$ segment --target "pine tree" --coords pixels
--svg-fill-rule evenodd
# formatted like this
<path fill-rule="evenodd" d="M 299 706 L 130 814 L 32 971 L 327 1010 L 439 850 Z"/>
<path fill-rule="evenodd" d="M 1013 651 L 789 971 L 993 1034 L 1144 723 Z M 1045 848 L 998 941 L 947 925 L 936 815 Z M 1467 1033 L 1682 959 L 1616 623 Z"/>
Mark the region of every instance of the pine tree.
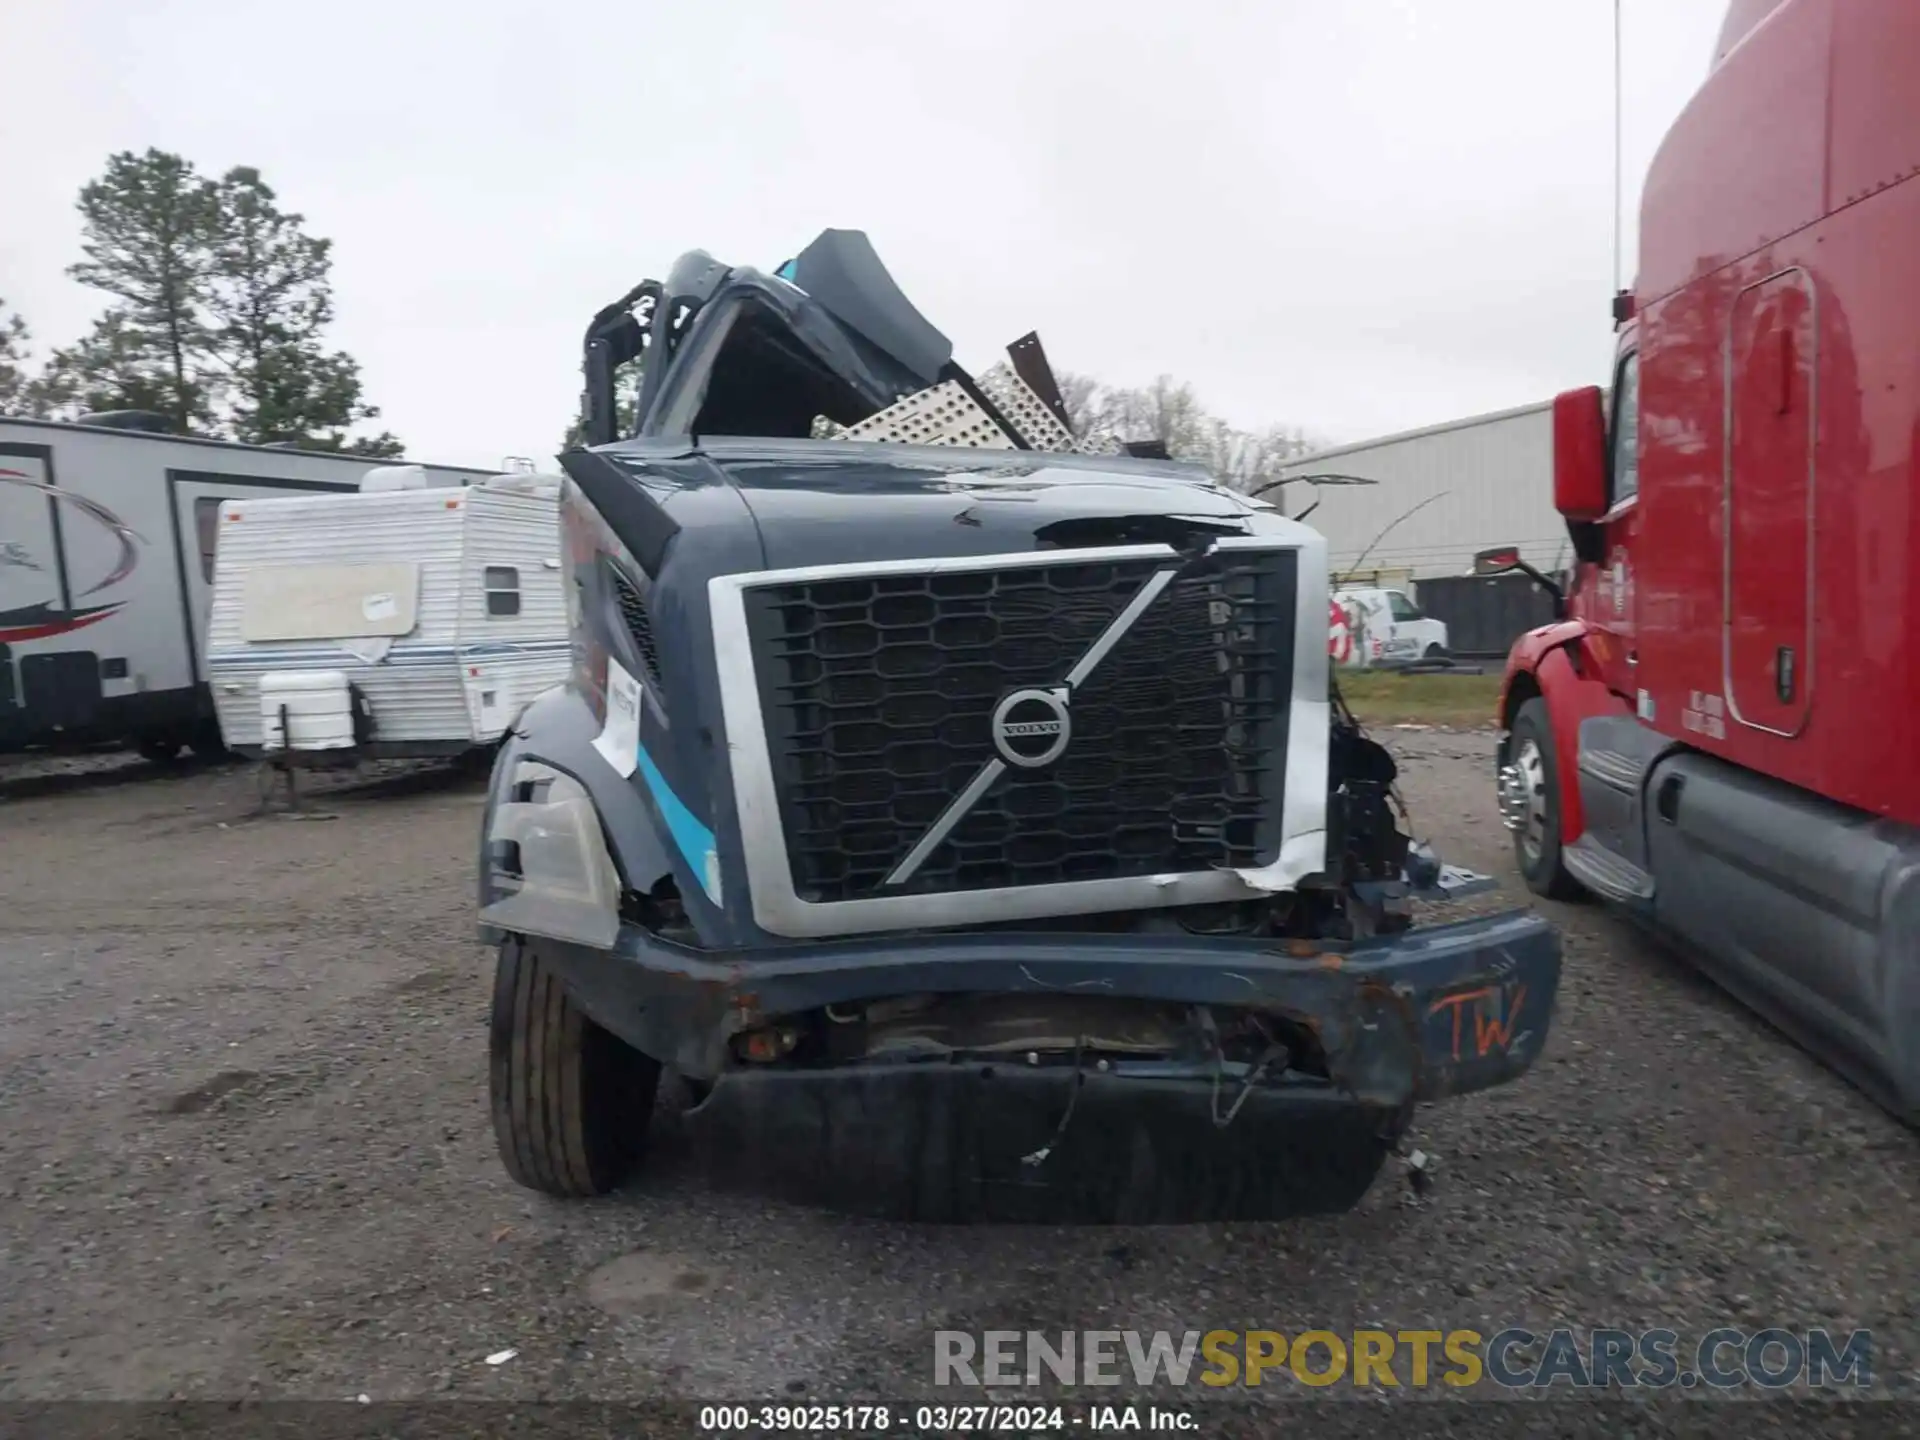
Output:
<path fill-rule="evenodd" d="M 179 156 L 150 148 L 143 156 L 124 151 L 110 157 L 103 175 L 83 188 L 79 197 L 85 259 L 69 269 L 73 279 L 114 296 L 114 303 L 79 344 L 55 355 L 55 378 L 94 405 L 96 396 L 165 413 L 182 433 L 207 428 L 212 417 L 203 304 L 214 255 L 219 216 L 214 186 Z"/>
<path fill-rule="evenodd" d="M 7 313 L 4 299 L 0 297 L 0 415 L 28 415 L 30 378 L 27 368 L 31 338 L 30 330 L 24 318 L 17 313 Z"/>
<path fill-rule="evenodd" d="M 358 422 L 376 418 L 380 411 L 364 401 L 357 362 L 343 352 L 326 350 L 320 336 L 333 317 L 330 240 L 306 234 L 304 216 L 280 209 L 275 192 L 252 166 L 230 169 L 217 188 L 218 235 L 206 298 L 210 350 L 220 366 L 227 403 L 225 428 L 230 438 L 256 444 L 291 442 L 307 447 L 380 455 L 400 454 L 400 443 L 390 434 L 350 440 L 347 431 Z"/>
<path fill-rule="evenodd" d="M 27 397 L 38 413 L 71 417 L 87 410 L 134 408 L 161 412 L 183 433 L 203 433 L 256 444 L 278 443 L 380 456 L 398 455 L 403 448 L 391 433 L 354 437 L 351 428 L 380 414 L 363 396 L 358 364 L 349 354 L 326 347 L 323 332 L 333 317 L 330 241 L 306 234 L 302 215 L 283 211 L 257 169 L 239 166 L 214 183 L 181 157 L 153 149 L 112 155 L 102 176 L 84 187 L 79 198 L 86 259 L 69 270 L 72 277 L 113 297 L 83 339 L 55 352 Z"/>

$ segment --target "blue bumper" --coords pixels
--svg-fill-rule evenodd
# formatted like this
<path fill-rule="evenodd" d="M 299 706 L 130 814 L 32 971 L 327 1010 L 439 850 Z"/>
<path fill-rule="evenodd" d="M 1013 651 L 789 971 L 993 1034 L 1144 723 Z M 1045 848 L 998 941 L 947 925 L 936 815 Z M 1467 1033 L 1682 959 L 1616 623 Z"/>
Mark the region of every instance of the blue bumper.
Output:
<path fill-rule="evenodd" d="M 1228 938 L 984 933 L 872 937 L 741 954 L 696 951 L 667 943 L 637 927 L 624 926 L 610 952 L 543 940 L 541 948 L 583 1010 L 610 1031 L 694 1077 L 715 1079 L 728 1071 L 731 1037 L 790 1014 L 907 994 L 1073 994 L 1252 1010 L 1297 1023 L 1317 1038 L 1335 1089 L 1370 1107 L 1396 1109 L 1508 1083 L 1526 1072 L 1546 1041 L 1559 978 L 1560 942 L 1551 924 L 1530 911 L 1515 911 L 1414 930 L 1345 947 Z"/>
<path fill-rule="evenodd" d="M 709 1182 L 893 1220 L 1125 1223 L 1265 1220 L 1348 1210 L 1362 1197 L 1415 1105 L 1514 1081 L 1539 1055 L 1547 1034 L 1561 965 L 1557 934 L 1538 916 L 1515 911 L 1353 946 L 1291 955 L 1263 942 L 962 934 L 813 946 L 772 957 L 697 955 L 626 928 L 611 952 L 540 942 L 577 1004 L 608 1030 L 712 1086 L 685 1122 Z M 1218 1062 L 1114 1059 L 1095 1066 L 1018 1056 L 803 1067 L 742 1067 L 729 1060 L 730 1037 L 787 1014 L 907 993 L 1095 994 L 1263 1012 L 1307 1029 L 1323 1048 L 1326 1075 L 1223 1073 Z"/>

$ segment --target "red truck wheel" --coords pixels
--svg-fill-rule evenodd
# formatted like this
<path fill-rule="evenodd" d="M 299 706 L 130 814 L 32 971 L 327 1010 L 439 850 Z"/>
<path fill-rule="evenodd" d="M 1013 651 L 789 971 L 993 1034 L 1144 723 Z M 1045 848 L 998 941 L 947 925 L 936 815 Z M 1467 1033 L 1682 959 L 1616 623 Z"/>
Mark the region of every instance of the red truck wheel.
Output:
<path fill-rule="evenodd" d="M 1544 700 L 1536 697 L 1522 705 L 1511 728 L 1501 778 L 1503 812 L 1513 836 L 1516 864 L 1530 889 L 1542 897 L 1563 900 L 1578 897 L 1582 888 L 1564 866 L 1561 843 L 1559 773 L 1551 725 Z"/>

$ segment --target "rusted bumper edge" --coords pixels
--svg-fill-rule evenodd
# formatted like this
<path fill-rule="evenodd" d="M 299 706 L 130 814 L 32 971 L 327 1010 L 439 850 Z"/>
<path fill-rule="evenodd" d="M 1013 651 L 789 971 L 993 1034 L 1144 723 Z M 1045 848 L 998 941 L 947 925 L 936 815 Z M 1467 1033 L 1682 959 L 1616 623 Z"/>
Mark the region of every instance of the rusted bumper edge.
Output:
<path fill-rule="evenodd" d="M 1334 1085 L 1364 1106 L 1394 1109 L 1508 1083 L 1527 1071 L 1547 1039 L 1561 966 L 1560 937 L 1547 921 L 1530 911 L 1517 910 L 1425 927 L 1336 949 L 1291 954 L 1271 941 L 1173 936 L 962 934 L 870 937 L 745 953 L 704 952 L 678 947 L 628 924 L 606 950 L 543 939 L 540 947 L 578 1005 L 601 1026 L 698 1080 L 728 1071 L 730 1037 L 784 1015 L 908 994 L 1075 994 L 1247 1009 L 1295 1020 L 1319 1038 Z"/>

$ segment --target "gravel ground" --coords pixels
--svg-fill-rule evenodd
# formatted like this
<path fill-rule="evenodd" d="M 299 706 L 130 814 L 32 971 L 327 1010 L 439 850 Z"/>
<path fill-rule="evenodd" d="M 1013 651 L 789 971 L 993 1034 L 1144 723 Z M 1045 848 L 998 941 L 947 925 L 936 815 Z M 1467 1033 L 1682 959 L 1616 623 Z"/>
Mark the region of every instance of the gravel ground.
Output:
<path fill-rule="evenodd" d="M 1916 1138 L 1673 960 L 1588 908 L 1553 906 L 1569 946 L 1554 1035 L 1538 1067 L 1519 1084 L 1424 1112 L 1414 1136 L 1439 1162 L 1423 1199 L 1391 1165 L 1353 1214 L 1284 1224 L 1111 1230 L 910 1228 L 866 1223 L 702 1189 L 668 1122 L 651 1173 L 619 1196 L 585 1205 L 547 1202 L 511 1185 L 493 1153 L 484 1082 L 489 959 L 471 939 L 470 859 L 481 787 L 442 771 L 401 772 L 370 786 L 333 786 L 309 819 L 254 815 L 254 779 L 233 767 L 169 775 L 113 757 L 0 771 L 0 1331 L 0 1399 L 240 1397 L 906 1397 L 930 1381 L 933 1329 L 1418 1329 L 1663 1325 L 1695 1337 L 1716 1325 L 1873 1328 L 1877 1387 L 1902 1388 L 1915 1360 Z M 1522 898 L 1492 806 L 1488 734 L 1395 731 L 1417 826 L 1450 860 L 1504 876 L 1503 905 Z"/>

